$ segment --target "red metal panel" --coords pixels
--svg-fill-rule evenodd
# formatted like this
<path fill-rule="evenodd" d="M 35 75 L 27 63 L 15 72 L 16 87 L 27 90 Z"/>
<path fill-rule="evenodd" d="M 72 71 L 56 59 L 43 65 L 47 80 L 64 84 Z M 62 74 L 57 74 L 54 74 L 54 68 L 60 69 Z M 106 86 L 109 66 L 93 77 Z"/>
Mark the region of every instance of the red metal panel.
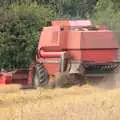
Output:
<path fill-rule="evenodd" d="M 104 31 L 100 30 L 102 31 L 86 31 L 82 32 L 81 43 L 81 48 L 84 49 L 95 49 L 98 48 L 96 49 L 101 48 L 103 49 L 104 48 L 118 48 L 118 47 L 115 36 L 114 36 L 112 32 L 105 30 L 107 31 L 103 30 Z"/>
<path fill-rule="evenodd" d="M 67 42 L 67 49 L 97 49 L 102 48 L 100 49 L 106 48 L 104 49 L 109 48 L 118 48 L 117 42 L 115 37 L 112 32 L 105 30 L 107 31 L 103 30 L 100 30 L 102 31 L 69 31 Z"/>
<path fill-rule="evenodd" d="M 52 64 L 46 63 L 44 65 L 47 70 L 49 74 L 50 75 L 54 75 L 55 73 L 59 72 L 59 64 L 55 63 L 50 63 Z"/>
<path fill-rule="evenodd" d="M 81 60 L 82 58 L 81 57 L 82 53 L 81 55 L 81 50 L 70 50 L 68 51 L 72 58 L 72 59 L 77 60 Z"/>
<path fill-rule="evenodd" d="M 60 48 L 60 29 L 56 30 L 56 28 L 54 29 L 53 27 L 49 27 L 45 29 L 44 29 L 41 34 L 41 37 L 40 37 L 38 49 L 43 48 L 44 48 L 44 49 L 49 51 L 50 50 L 59 50 Z"/>
<path fill-rule="evenodd" d="M 67 49 L 78 49 L 79 50 L 80 49 L 81 39 L 81 32 L 77 31 L 69 31 L 67 43 L 67 47 L 66 45 Z"/>
<path fill-rule="evenodd" d="M 6 78 L 2 75 L 0 75 L 0 85 L 6 84 Z"/>
<path fill-rule="evenodd" d="M 56 29 L 56 27 L 54 28 L 55 27 L 51 27 L 47 29 L 46 27 L 46 29 L 42 31 L 38 46 L 38 49 L 42 48 L 43 49 L 46 51 L 59 51 L 64 48 L 65 48 L 66 42 L 67 38 L 66 40 L 67 35 L 67 31 L 60 31 L 60 28 Z"/>
<path fill-rule="evenodd" d="M 70 26 L 69 20 L 54 20 L 56 21 L 52 21 L 52 25 L 55 26 L 65 27 L 66 26 Z"/>
<path fill-rule="evenodd" d="M 117 49 L 107 49 L 109 50 L 105 49 L 107 50 L 104 49 L 102 50 L 82 50 L 82 60 L 86 60 L 100 62 L 107 62 L 112 61 L 117 59 Z"/>
<path fill-rule="evenodd" d="M 28 76 L 28 69 L 18 69 L 18 71 L 17 69 L 15 73 L 13 73 L 12 78 L 12 82 L 15 83 L 19 83 L 24 85 L 27 84 L 28 80 L 27 82 Z"/>
<path fill-rule="evenodd" d="M 0 73 L 0 84 L 8 84 L 12 83 L 12 72 L 4 72 Z"/>
<path fill-rule="evenodd" d="M 40 56 L 44 58 L 53 58 L 51 57 L 56 58 L 60 58 L 64 52 L 45 52 L 44 50 L 40 50 Z"/>

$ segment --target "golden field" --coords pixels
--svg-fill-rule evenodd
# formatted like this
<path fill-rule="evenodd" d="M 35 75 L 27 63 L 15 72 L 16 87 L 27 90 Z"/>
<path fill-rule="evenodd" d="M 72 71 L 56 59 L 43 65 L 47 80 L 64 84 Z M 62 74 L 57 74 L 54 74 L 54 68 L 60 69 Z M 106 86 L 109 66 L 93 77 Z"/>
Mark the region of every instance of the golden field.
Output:
<path fill-rule="evenodd" d="M 12 85 L 8 87 L 1 87 L 0 90 L 0 120 L 119 120 L 120 118 L 120 88 L 111 89 L 104 89 L 90 85 L 87 84 L 80 87 L 78 86 L 74 86 L 69 88 L 61 89 L 63 88 L 49 89 L 43 89 L 41 88 L 37 90 L 19 90 L 20 86 L 14 85 Z"/>

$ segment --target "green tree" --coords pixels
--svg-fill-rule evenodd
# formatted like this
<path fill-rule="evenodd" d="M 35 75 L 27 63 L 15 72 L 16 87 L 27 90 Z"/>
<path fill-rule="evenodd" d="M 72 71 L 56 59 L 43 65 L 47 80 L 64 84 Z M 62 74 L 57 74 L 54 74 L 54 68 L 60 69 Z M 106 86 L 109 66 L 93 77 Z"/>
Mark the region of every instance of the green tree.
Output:
<path fill-rule="evenodd" d="M 39 29 L 46 25 L 46 22 L 54 17 L 54 12 L 51 8 L 47 8 L 43 6 L 38 6 L 37 4 L 33 4 L 29 5 L 25 4 L 27 5 L 14 5 L 10 6 L 8 10 L 0 10 L 0 59 L 0 68 L 7 68 L 26 67 L 29 65 L 34 58 L 35 56 L 35 50 L 36 48 L 39 35 Z"/>
<path fill-rule="evenodd" d="M 95 6 L 98 0 L 37 0 L 35 1 L 39 4 L 47 4 L 47 5 L 52 7 L 55 8 L 56 12 L 57 12 L 59 17 L 63 17 L 64 16 L 72 18 L 78 16 L 76 17 L 82 18 L 86 18 L 90 16 L 91 16 L 91 15 L 93 12 Z"/>
<path fill-rule="evenodd" d="M 116 7 L 114 0 L 99 0 L 96 6 L 94 16 L 93 14 L 93 19 L 96 23 L 101 24 L 105 24 L 110 28 L 114 30 L 119 30 L 120 26 L 120 21 L 119 23 L 120 19 L 120 13 L 118 8 L 117 10 L 115 9 Z"/>

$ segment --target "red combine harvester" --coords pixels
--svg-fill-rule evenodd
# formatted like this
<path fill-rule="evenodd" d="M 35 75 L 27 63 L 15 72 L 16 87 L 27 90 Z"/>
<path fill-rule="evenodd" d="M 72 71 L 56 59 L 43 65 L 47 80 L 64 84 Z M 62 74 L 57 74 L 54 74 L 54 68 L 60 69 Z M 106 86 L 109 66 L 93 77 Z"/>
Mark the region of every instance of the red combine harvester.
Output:
<path fill-rule="evenodd" d="M 55 77 L 57 73 L 61 73 L 60 77 L 61 76 L 80 76 L 79 80 L 83 79 L 86 76 L 104 76 L 108 74 L 110 74 L 119 66 L 118 55 L 118 45 L 116 41 L 116 38 L 113 32 L 109 30 L 105 27 L 99 27 L 93 26 L 89 20 L 61 20 L 57 21 L 53 21 L 51 26 L 47 27 L 44 27 L 41 33 L 39 42 L 38 43 L 37 53 L 36 58 L 36 62 L 32 63 L 28 71 L 28 78 L 26 74 L 26 76 L 24 75 L 24 82 L 26 77 L 26 82 L 24 83 L 28 84 L 32 84 L 34 87 L 43 86 L 49 83 L 49 79 Z M 17 82 L 17 77 L 16 80 Z"/>

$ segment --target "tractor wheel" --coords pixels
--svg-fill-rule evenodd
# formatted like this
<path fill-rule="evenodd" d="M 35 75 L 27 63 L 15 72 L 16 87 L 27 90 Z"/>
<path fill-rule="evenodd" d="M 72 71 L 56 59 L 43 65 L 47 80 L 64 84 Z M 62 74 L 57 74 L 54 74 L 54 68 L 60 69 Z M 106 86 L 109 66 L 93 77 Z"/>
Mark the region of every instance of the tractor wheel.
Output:
<path fill-rule="evenodd" d="M 85 84 L 85 76 L 80 74 L 75 73 L 77 74 L 73 73 L 75 74 L 70 74 L 71 81 L 72 85 L 77 85 L 81 86 L 81 85 Z"/>
<path fill-rule="evenodd" d="M 73 85 L 81 85 L 85 84 L 85 79 L 84 81 L 85 77 L 78 74 L 74 74 L 64 73 L 59 73 L 61 74 L 57 77 L 56 78 L 56 86 L 59 87 L 63 88 L 66 87 L 71 87 Z"/>
<path fill-rule="evenodd" d="M 69 87 L 71 86 L 70 77 L 68 73 L 60 73 L 56 78 L 56 87 L 62 87 L 60 88 Z"/>
<path fill-rule="evenodd" d="M 38 88 L 39 86 L 43 87 L 47 85 L 48 83 L 49 77 L 47 72 L 44 67 L 42 63 L 38 64 L 36 64 L 34 72 L 33 85 L 34 88 Z"/>

